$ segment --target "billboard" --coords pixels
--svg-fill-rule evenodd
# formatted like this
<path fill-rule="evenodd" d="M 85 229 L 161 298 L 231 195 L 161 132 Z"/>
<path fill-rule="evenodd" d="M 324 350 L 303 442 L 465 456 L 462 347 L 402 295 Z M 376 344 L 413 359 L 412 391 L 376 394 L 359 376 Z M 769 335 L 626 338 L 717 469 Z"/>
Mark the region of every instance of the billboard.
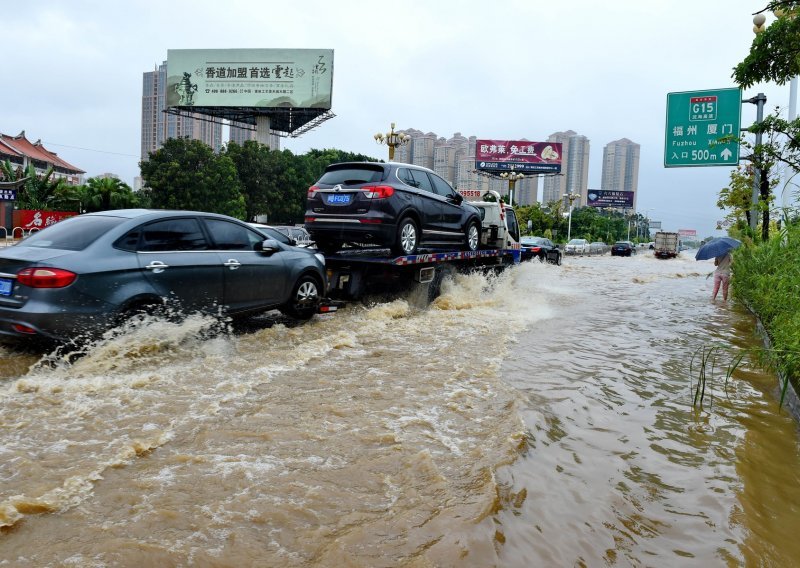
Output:
<path fill-rule="evenodd" d="M 480 140 L 476 140 L 476 169 L 481 171 L 500 172 L 512 170 L 523 173 L 557 173 L 561 172 L 562 144 L 558 142 L 541 142 L 490 140 Z"/>
<path fill-rule="evenodd" d="M 680 237 L 691 238 L 696 238 L 697 236 L 697 231 L 694 229 L 679 229 L 678 233 Z"/>
<path fill-rule="evenodd" d="M 587 193 L 587 205 L 594 207 L 629 208 L 633 208 L 634 196 L 634 192 L 628 191 L 599 190 L 589 189 Z"/>
<path fill-rule="evenodd" d="M 650 229 L 661 230 L 662 228 L 662 222 L 660 221 L 649 220 L 648 223 Z"/>
<path fill-rule="evenodd" d="M 168 107 L 215 107 L 282 108 L 314 108 L 330 110 L 331 106 L 333 63 L 333 50 L 310 49 L 182 49 L 168 51 L 166 97 Z"/>

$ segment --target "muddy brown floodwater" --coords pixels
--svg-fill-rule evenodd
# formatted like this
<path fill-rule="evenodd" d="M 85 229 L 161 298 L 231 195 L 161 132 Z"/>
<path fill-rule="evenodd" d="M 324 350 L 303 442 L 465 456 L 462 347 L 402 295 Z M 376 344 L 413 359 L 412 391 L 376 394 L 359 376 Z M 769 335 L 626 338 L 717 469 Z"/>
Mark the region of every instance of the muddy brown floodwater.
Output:
<path fill-rule="evenodd" d="M 211 320 L 195 316 L 180 324 L 155 321 L 92 345 L 81 359 L 0 348 L 0 566 L 503 566 L 793 566 L 800 558 L 800 454 L 797 424 L 776 402 L 776 378 L 744 359 L 725 388 L 723 366 L 738 352 L 758 343 L 752 318 L 736 305 L 710 301 L 710 262 L 696 262 L 686 251 L 677 260 L 659 261 L 650 256 L 567 258 L 561 268 L 532 262 L 490 280 L 480 275 L 458 276 L 428 310 L 412 297 L 349 308 L 296 327 L 276 324 L 246 333 L 217 332 Z M 719 363 L 708 382 L 703 409 L 693 408 L 692 355 L 715 346 Z"/>

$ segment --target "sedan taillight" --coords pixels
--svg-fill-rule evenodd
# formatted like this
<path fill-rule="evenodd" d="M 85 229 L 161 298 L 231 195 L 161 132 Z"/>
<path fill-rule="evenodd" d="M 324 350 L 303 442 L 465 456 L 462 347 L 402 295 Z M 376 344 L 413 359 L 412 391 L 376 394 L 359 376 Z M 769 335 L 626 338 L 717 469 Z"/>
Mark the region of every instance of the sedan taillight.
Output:
<path fill-rule="evenodd" d="M 380 186 L 370 186 L 362 187 L 362 189 L 365 193 L 365 197 L 368 199 L 380 199 L 387 198 L 392 196 L 394 192 L 394 188 L 390 186 L 378 185 Z"/>
<path fill-rule="evenodd" d="M 36 267 L 31 267 L 20 270 L 17 274 L 17 280 L 19 283 L 32 288 L 62 288 L 70 285 L 77 278 L 77 274 L 66 270 L 56 268 Z"/>
<path fill-rule="evenodd" d="M 316 186 L 312 186 L 308 188 L 307 197 L 308 199 L 312 199 L 316 196 L 316 192 L 320 189 Z"/>

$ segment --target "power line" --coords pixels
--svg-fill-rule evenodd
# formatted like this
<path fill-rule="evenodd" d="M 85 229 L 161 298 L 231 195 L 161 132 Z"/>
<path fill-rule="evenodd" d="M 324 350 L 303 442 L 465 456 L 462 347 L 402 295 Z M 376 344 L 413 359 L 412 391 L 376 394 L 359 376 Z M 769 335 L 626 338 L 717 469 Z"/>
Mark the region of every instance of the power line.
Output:
<path fill-rule="evenodd" d="M 138 158 L 140 156 L 125 153 L 115 152 L 110 151 L 87 148 L 80 147 L 60 144 L 49 142 L 43 142 L 48 146 L 55 146 L 81 150 L 102 153 L 122 156 Z"/>

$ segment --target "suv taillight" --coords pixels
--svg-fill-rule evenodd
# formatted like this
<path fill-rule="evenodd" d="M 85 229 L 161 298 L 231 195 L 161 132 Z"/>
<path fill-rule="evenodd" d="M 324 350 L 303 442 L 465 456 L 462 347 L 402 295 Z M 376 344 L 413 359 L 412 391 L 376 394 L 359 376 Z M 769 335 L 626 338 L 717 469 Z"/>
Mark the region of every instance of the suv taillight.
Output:
<path fill-rule="evenodd" d="M 56 268 L 34 267 L 21 269 L 17 274 L 17 280 L 19 283 L 32 288 L 62 288 L 70 285 L 77 278 L 77 274 L 66 270 Z"/>
<path fill-rule="evenodd" d="M 307 193 L 307 198 L 312 200 L 315 196 L 319 188 L 316 186 L 310 186 Z"/>
<path fill-rule="evenodd" d="M 390 186 L 378 185 L 380 186 L 368 186 L 360 188 L 365 192 L 365 197 L 368 199 L 380 199 L 387 198 L 392 196 L 394 192 L 394 188 Z"/>

